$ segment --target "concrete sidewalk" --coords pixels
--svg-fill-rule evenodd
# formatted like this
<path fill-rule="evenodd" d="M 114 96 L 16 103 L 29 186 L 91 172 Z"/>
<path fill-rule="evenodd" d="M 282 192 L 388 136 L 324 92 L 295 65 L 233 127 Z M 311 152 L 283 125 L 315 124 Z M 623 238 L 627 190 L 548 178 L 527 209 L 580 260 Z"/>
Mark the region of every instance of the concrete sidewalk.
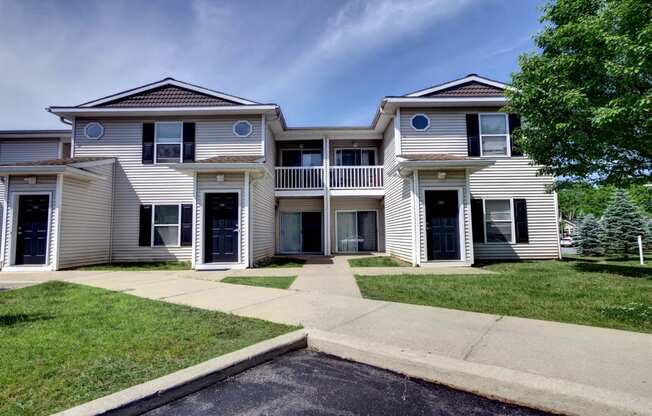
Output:
<path fill-rule="evenodd" d="M 378 301 L 351 297 L 229 284 L 193 278 L 198 272 L 59 272 L 39 274 L 35 276 L 8 274 L 0 276 L 0 281 L 28 281 L 57 279 L 120 291 L 142 297 L 284 323 L 301 325 L 357 338 L 364 341 L 412 351 L 426 357 L 432 354 L 581 384 L 627 394 L 648 400 L 652 397 L 652 335 L 639 333 L 430 307 Z"/>
<path fill-rule="evenodd" d="M 290 288 L 292 290 L 321 294 L 347 296 L 358 298 L 362 297 L 352 272 L 348 264 L 348 256 L 308 256 L 304 265 L 299 271 L 297 279 L 293 283 Z"/>

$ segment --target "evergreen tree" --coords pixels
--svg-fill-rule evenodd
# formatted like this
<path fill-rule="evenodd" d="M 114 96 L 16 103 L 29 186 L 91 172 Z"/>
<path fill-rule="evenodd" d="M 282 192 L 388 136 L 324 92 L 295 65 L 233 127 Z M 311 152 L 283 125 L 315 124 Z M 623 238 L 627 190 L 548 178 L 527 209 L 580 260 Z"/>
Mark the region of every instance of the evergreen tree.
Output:
<path fill-rule="evenodd" d="M 575 238 L 577 242 L 578 254 L 585 256 L 597 256 L 603 253 L 601 240 L 602 230 L 599 222 L 592 214 L 588 214 L 583 219 L 577 228 Z"/>
<path fill-rule="evenodd" d="M 644 235 L 646 231 L 645 219 L 641 213 L 633 204 L 624 190 L 618 190 L 614 195 L 606 209 L 602 222 L 603 236 L 603 246 L 606 254 L 624 255 L 635 254 L 638 252 L 638 246 L 637 239 L 638 235 Z"/>

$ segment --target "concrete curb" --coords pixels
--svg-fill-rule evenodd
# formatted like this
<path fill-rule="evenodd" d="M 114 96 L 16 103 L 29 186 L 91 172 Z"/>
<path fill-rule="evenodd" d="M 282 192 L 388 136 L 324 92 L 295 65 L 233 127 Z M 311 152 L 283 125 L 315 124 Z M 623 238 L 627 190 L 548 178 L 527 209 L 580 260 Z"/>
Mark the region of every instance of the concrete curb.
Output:
<path fill-rule="evenodd" d="M 178 371 L 168 375 L 149 381 L 55 414 L 54 416 L 86 416 L 97 415 L 126 416 L 137 415 L 192 393 L 214 383 L 291 351 L 307 347 L 307 335 L 305 330 L 298 330 L 272 339 L 263 341 L 242 349 Z"/>
<path fill-rule="evenodd" d="M 309 330 L 308 347 L 313 350 L 392 371 L 416 378 L 445 385 L 492 399 L 516 404 L 545 411 L 573 416 L 586 415 L 595 416 L 652 415 L 652 400 L 646 398 L 538 375 L 431 354 L 425 354 L 390 346 L 368 342 L 353 337 L 317 330 Z"/>

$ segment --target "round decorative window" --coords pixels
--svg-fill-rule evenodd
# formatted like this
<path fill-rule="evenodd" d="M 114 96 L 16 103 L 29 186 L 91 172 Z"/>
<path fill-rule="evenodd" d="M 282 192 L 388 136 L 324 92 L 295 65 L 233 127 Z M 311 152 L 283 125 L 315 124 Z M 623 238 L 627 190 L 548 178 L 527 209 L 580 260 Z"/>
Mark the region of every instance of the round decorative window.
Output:
<path fill-rule="evenodd" d="M 250 122 L 245 120 L 240 120 L 235 123 L 233 127 L 234 134 L 240 137 L 247 137 L 251 135 L 253 130 L 253 128 Z"/>
<path fill-rule="evenodd" d="M 104 128 L 102 124 L 98 122 L 90 122 L 85 126 L 84 131 L 86 138 L 92 140 L 98 140 L 103 136 L 104 132 Z"/>
<path fill-rule="evenodd" d="M 411 119 L 411 125 L 413 129 L 421 131 L 428 129 L 430 125 L 430 120 L 426 115 L 422 114 L 415 114 Z"/>

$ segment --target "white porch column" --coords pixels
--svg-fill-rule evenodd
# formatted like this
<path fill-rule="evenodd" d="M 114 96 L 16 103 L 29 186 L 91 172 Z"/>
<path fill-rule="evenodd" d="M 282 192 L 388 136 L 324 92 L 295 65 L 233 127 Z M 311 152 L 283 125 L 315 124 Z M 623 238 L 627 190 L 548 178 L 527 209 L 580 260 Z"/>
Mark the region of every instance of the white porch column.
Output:
<path fill-rule="evenodd" d="M 241 234 L 243 237 L 244 254 L 243 263 L 246 267 L 251 267 L 251 261 L 250 226 L 250 172 L 245 172 L 243 204 L 244 229 L 244 233 L 241 229 Z"/>
<path fill-rule="evenodd" d="M 418 170 L 414 170 L 411 180 L 412 219 L 413 251 L 413 266 L 419 266 L 421 262 L 421 247 L 420 210 L 420 201 L 419 194 L 420 190 Z"/>
<path fill-rule="evenodd" d="M 330 197 L 330 141 L 329 137 L 324 137 L 323 141 L 324 179 L 323 177 L 324 191 L 324 230 L 323 234 L 324 240 L 323 246 L 324 246 L 324 255 L 331 255 L 331 220 Z"/>

